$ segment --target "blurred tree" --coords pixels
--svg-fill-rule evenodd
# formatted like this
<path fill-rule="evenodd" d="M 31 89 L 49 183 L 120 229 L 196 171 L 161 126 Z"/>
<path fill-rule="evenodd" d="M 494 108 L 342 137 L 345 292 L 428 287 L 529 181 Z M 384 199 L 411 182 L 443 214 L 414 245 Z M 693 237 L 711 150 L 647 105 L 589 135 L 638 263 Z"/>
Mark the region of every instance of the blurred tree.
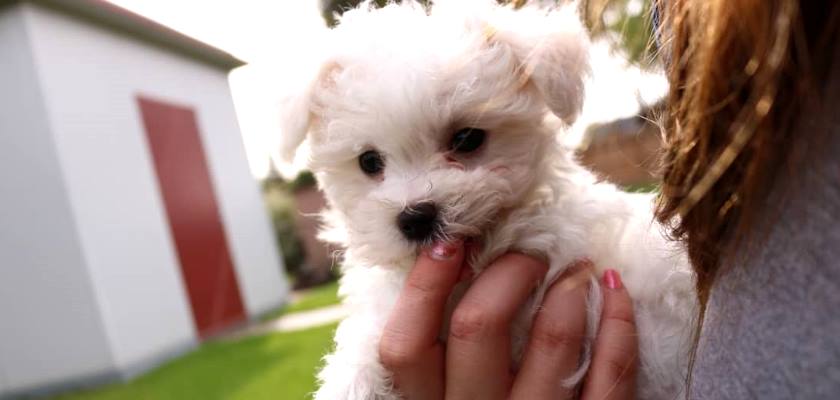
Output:
<path fill-rule="evenodd" d="M 651 0 L 585 0 L 581 6 L 581 13 L 593 37 L 607 37 L 615 46 L 624 50 L 629 60 L 642 66 L 650 66 L 656 62 L 656 49 L 653 42 L 653 32 L 651 22 Z"/>
<path fill-rule="evenodd" d="M 307 170 L 301 170 L 297 175 L 292 181 L 288 183 L 287 187 L 291 192 L 317 186 L 317 181 L 312 172 Z"/>
<path fill-rule="evenodd" d="M 341 15 L 345 10 L 352 9 L 364 1 L 362 0 L 321 0 L 322 15 L 327 25 L 331 27 L 335 26 L 337 24 L 336 15 Z M 373 0 L 377 7 L 382 7 L 390 1 L 387 0 Z M 428 1 L 423 1 L 423 3 L 428 4 Z"/>
<path fill-rule="evenodd" d="M 297 276 L 304 261 L 305 256 L 302 244 L 297 232 L 294 221 L 294 215 L 297 211 L 294 201 L 289 189 L 289 184 L 280 175 L 272 163 L 269 175 L 262 181 L 263 196 L 270 215 L 277 243 L 281 250 L 286 271 L 290 275 Z"/>
<path fill-rule="evenodd" d="M 655 53 L 652 41 L 650 18 L 650 8 L 651 0 L 581 0 L 581 11 L 586 24 L 593 36 L 605 36 L 617 46 L 625 51 L 630 61 L 645 66 L 651 65 L 655 60 Z M 336 16 L 360 4 L 364 0 L 321 0 L 321 8 L 323 17 L 327 25 L 331 27 L 337 24 Z M 500 3 L 512 3 L 519 8 L 530 1 L 528 0 L 496 0 Z M 551 3 L 560 3 L 566 0 L 529 0 L 532 2 Z M 388 3 L 388 0 L 373 0 L 376 6 L 381 7 Z M 433 0 L 420 0 L 426 5 L 433 3 Z"/>

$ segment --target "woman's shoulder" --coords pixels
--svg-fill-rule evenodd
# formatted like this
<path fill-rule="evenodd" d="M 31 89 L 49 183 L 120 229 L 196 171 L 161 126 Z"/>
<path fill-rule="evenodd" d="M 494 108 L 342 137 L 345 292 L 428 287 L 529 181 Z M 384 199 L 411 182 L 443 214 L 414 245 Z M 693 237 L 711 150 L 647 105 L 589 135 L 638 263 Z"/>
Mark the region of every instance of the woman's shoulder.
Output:
<path fill-rule="evenodd" d="M 727 265 L 712 288 L 692 376 L 692 398 L 720 399 L 725 398 L 837 398 L 840 391 L 840 255 L 840 157 L 840 115 L 833 113 L 803 119 L 799 129 L 818 129 L 824 133 L 802 154 L 796 168 L 781 169 L 780 178 L 759 217 L 767 228 L 756 237 L 741 241 L 745 244 L 727 258 Z"/>

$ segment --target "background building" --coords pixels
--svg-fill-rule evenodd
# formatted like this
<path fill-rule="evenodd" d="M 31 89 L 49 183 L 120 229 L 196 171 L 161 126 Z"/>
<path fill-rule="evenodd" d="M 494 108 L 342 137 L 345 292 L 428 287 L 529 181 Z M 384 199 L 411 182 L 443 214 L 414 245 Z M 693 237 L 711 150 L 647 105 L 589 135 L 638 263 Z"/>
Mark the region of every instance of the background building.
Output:
<path fill-rule="evenodd" d="M 656 122 L 663 111 L 663 103 L 658 103 L 650 107 L 643 107 L 638 115 L 600 123 L 596 123 L 589 126 L 577 151 L 580 162 L 601 178 L 633 191 L 650 191 L 655 189 L 659 182 L 660 156 L 662 145 L 661 132 Z"/>
<path fill-rule="evenodd" d="M 83 0 L 0 1 L 0 327 L 0 397 L 47 392 L 63 388 L 131 377 L 195 345 L 198 341 L 282 305 L 288 290 L 280 259 L 256 182 L 250 175 L 231 98 L 227 75 L 242 62 L 227 54 L 106 2 Z"/>

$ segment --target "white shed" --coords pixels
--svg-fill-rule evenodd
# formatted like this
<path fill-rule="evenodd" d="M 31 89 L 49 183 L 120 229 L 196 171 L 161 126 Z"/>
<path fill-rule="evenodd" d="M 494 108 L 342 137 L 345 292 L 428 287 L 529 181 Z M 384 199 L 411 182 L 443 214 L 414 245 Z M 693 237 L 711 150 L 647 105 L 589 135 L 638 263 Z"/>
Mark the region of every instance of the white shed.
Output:
<path fill-rule="evenodd" d="M 0 0 L 0 398 L 43 393 L 134 376 L 195 345 L 202 339 L 282 305 L 288 292 L 278 251 L 256 181 L 250 175 L 227 80 L 229 70 L 243 64 L 234 57 L 111 4 L 95 0 Z"/>

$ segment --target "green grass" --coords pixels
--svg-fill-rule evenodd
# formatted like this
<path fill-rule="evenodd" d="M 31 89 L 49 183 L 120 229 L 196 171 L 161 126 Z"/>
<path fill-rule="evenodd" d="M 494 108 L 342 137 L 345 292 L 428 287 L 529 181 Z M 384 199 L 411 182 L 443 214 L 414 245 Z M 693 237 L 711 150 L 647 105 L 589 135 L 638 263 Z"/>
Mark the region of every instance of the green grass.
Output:
<path fill-rule="evenodd" d="M 284 314 L 310 310 L 333 305 L 340 303 L 340 299 L 338 295 L 338 281 L 332 281 L 328 283 L 305 291 L 300 299 L 288 305 L 283 311 Z"/>
<path fill-rule="evenodd" d="M 284 315 L 297 312 L 306 311 L 333 305 L 339 304 L 341 300 L 338 295 L 338 281 L 332 281 L 323 285 L 303 291 L 298 299 L 287 305 L 273 312 L 268 313 L 261 318 L 264 321 L 272 320 Z"/>
<path fill-rule="evenodd" d="M 218 341 L 205 343 L 198 349 L 130 382 L 111 385 L 93 390 L 60 395 L 54 400 L 164 400 L 199 399 L 284 400 L 306 399 L 315 389 L 315 372 L 320 363 L 321 357 L 329 351 L 336 324 L 301 331 L 269 334 L 230 342 Z M 303 292 L 298 300 L 263 319 L 272 319 L 286 314 L 310 310 L 340 303 L 337 293 L 339 283 L 335 281 Z"/>
<path fill-rule="evenodd" d="M 306 399 L 315 388 L 314 374 L 322 356 L 329 350 L 336 324 L 301 331 L 271 334 L 248 338 L 233 342 L 209 342 L 194 351 L 128 383 L 112 385 L 96 390 L 58 396 L 55 400 L 167 400 L 198 399 L 202 400 L 225 399 L 258 400 L 262 399 L 281 400 Z"/>
<path fill-rule="evenodd" d="M 634 193 L 655 193 L 659 192 L 660 188 L 660 182 L 655 182 L 653 183 L 629 185 L 622 188 L 624 191 Z"/>

